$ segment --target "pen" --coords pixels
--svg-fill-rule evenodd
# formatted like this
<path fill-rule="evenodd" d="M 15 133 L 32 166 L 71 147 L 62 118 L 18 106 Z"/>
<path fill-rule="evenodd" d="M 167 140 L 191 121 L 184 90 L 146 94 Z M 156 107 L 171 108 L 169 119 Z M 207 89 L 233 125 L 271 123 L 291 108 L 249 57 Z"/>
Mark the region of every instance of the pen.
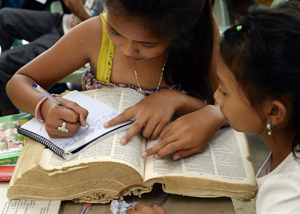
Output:
<path fill-rule="evenodd" d="M 68 107 L 53 96 L 47 91 L 35 83 L 33 83 L 32 87 L 34 88 L 41 93 L 50 100 L 57 104 L 58 105 L 62 106 L 66 108 L 71 109 Z"/>
<path fill-rule="evenodd" d="M 92 204 L 90 203 L 86 203 L 81 213 L 82 214 L 87 214 L 91 208 Z"/>
<path fill-rule="evenodd" d="M 159 196 L 159 198 L 150 206 L 153 207 L 155 205 L 160 205 L 160 203 L 164 201 L 169 194 L 164 192 Z"/>
<path fill-rule="evenodd" d="M 58 105 L 62 106 L 66 108 L 74 111 L 73 109 L 67 106 L 63 103 L 61 102 L 53 96 L 47 91 L 38 85 L 39 84 L 33 83 L 32 87 L 34 88 L 41 93 L 50 100 L 57 104 Z M 89 124 L 87 123 L 85 124 L 89 126 Z"/>

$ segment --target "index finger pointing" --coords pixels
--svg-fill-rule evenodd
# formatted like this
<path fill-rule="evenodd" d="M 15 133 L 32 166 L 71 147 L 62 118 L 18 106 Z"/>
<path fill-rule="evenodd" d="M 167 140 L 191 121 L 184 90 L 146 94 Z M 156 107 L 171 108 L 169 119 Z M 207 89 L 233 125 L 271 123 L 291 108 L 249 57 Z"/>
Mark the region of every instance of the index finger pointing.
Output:
<path fill-rule="evenodd" d="M 129 120 L 133 118 L 134 117 L 130 114 L 124 112 L 120 114 L 116 117 L 109 121 L 104 124 L 104 127 L 107 128 L 111 127 L 118 124 Z"/>

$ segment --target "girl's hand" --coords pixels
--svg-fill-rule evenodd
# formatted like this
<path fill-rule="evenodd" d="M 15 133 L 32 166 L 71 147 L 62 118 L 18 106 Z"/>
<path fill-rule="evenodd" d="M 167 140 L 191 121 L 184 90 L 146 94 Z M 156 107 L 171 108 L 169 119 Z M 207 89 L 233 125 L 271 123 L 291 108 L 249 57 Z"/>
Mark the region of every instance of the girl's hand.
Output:
<path fill-rule="evenodd" d="M 166 213 L 163 208 L 157 205 L 153 205 L 155 206 L 152 208 L 141 203 L 137 203 L 139 204 L 136 204 L 134 209 L 128 209 L 126 213 L 127 214 L 166 214 Z"/>
<path fill-rule="evenodd" d="M 121 145 L 126 145 L 133 136 L 143 127 L 142 135 L 147 138 L 153 139 L 157 138 L 163 129 L 168 123 L 178 107 L 179 102 L 178 101 L 177 96 L 171 96 L 178 93 L 184 94 L 173 90 L 164 90 L 155 93 L 145 98 L 133 106 L 128 108 L 122 113 L 115 118 L 104 124 L 104 127 L 107 128 L 134 118 L 136 120 L 131 127 L 121 140 Z"/>
<path fill-rule="evenodd" d="M 159 143 L 143 152 L 142 152 L 141 156 L 144 158 L 155 154 L 155 158 L 159 159 L 174 152 L 173 159 L 176 160 L 190 156 L 203 150 L 214 136 L 224 122 L 224 117 L 220 111 L 218 106 L 207 105 L 202 109 L 180 117 L 166 127 L 164 129 L 160 135 L 158 141 Z"/>
<path fill-rule="evenodd" d="M 57 97 L 60 101 L 70 108 L 70 109 L 60 106 L 49 100 L 44 101 L 41 108 L 43 117 L 44 117 L 46 130 L 50 137 L 55 138 L 65 137 L 69 137 L 73 136 L 78 129 L 82 126 L 86 126 L 86 119 L 88 115 L 88 111 L 80 106 L 76 103 L 59 97 Z M 66 129 L 68 129 L 68 132 L 63 132 L 57 129 L 62 126 L 63 122 L 66 122 Z"/>

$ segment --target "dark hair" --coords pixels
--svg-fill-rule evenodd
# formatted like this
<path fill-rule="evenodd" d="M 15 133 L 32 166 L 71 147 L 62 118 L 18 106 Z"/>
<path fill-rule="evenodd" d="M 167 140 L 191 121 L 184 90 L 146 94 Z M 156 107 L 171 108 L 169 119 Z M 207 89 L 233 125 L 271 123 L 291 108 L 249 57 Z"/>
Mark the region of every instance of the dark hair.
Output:
<path fill-rule="evenodd" d="M 104 0 L 104 3 L 108 9 L 112 8 L 118 10 L 119 14 L 123 19 L 131 21 L 137 21 L 156 31 L 168 39 L 172 38 L 169 48 L 169 53 L 164 75 L 165 80 L 170 83 L 181 84 L 182 88 L 187 91 L 190 95 L 203 99 L 207 99 L 209 103 L 213 103 L 213 88 L 209 74 L 212 57 L 214 39 L 213 34 L 213 22 L 212 7 L 215 1 L 207 0 L 119 0 Z M 168 79 L 171 75 L 172 79 Z"/>
<path fill-rule="evenodd" d="M 252 106 L 261 116 L 265 120 L 262 116 L 262 104 L 267 99 L 280 99 L 284 102 L 288 102 L 292 107 L 290 110 L 286 103 L 286 106 L 290 112 L 288 127 L 284 129 L 293 133 L 298 133 L 293 140 L 292 150 L 295 157 L 295 152 L 299 152 L 296 147 L 300 144 L 300 63 L 299 55 L 300 55 L 300 6 L 299 2 L 289 2 L 281 4 L 276 8 L 264 9 L 258 9 L 249 13 L 247 16 L 242 18 L 238 24 L 225 31 L 220 46 L 220 50 L 221 56 L 224 62 L 233 73 L 242 90 L 249 100 Z"/>

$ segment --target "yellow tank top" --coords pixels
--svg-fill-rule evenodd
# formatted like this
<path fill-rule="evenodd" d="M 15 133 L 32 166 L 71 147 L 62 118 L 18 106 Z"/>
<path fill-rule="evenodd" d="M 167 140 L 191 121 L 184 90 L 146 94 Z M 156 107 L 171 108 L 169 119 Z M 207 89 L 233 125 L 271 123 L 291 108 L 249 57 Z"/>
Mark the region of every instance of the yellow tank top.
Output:
<path fill-rule="evenodd" d="M 106 29 L 106 14 L 100 14 L 100 15 L 102 22 L 103 32 L 101 48 L 99 53 L 97 65 L 97 79 L 104 82 L 109 83 L 114 81 L 110 79 L 112 66 L 112 63 L 114 55 L 115 46 L 109 38 Z"/>

